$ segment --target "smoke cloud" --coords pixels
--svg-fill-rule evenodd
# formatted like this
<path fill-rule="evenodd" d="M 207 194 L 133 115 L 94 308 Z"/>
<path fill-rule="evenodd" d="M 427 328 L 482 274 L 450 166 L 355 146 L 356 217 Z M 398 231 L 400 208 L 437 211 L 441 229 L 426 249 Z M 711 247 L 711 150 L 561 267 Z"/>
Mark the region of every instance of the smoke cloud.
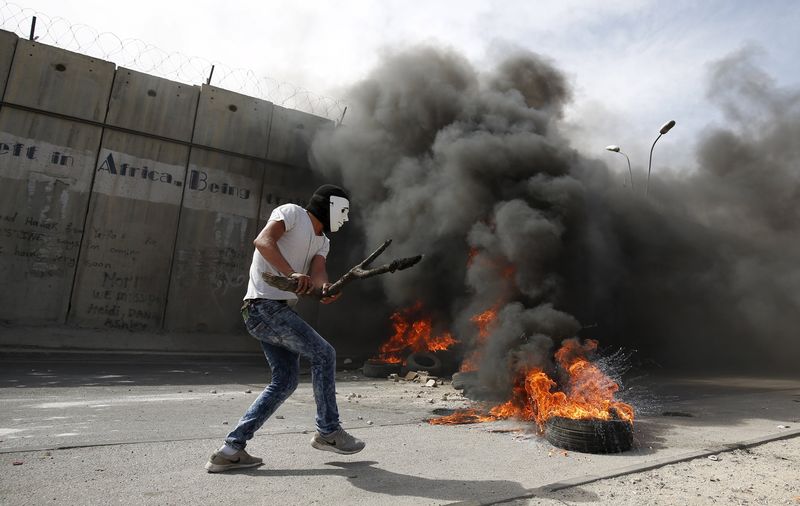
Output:
<path fill-rule="evenodd" d="M 759 52 L 749 47 L 709 66 L 708 98 L 724 113 L 725 124 L 710 128 L 696 147 L 697 170 L 686 177 L 673 172 L 659 177 L 651 187 L 650 200 L 604 198 L 607 215 L 598 227 L 602 232 L 603 250 L 618 251 L 615 262 L 606 264 L 611 270 L 597 274 L 606 285 L 613 287 L 599 313 L 609 315 L 613 306 L 626 308 L 616 323 L 604 325 L 630 344 L 645 342 L 655 355 L 678 365 L 796 371 L 800 342 L 796 337 L 800 326 L 800 272 L 796 260 L 800 251 L 800 226 L 798 202 L 800 186 L 800 149 L 794 141 L 800 131 L 800 91 L 780 88 L 756 64 Z"/>
<path fill-rule="evenodd" d="M 738 53 L 712 66 L 708 97 L 726 113 L 726 126 L 712 128 L 697 146 L 698 171 L 661 173 L 651 183 L 649 196 L 620 187 L 619 177 L 602 163 L 581 156 L 558 130 L 563 108 L 571 97 L 567 81 L 551 61 L 523 50 L 510 54 L 490 72 L 480 72 L 454 51 L 421 46 L 389 56 L 369 77 L 350 90 L 348 124 L 319 133 L 312 148 L 313 167 L 328 181 L 345 186 L 352 194 L 352 225 L 359 227 L 360 248 L 365 255 L 388 237 L 394 240 L 391 253 L 396 256 L 427 255 L 421 264 L 408 271 L 379 278 L 390 307 L 399 308 L 421 301 L 441 330 L 451 330 L 467 347 L 482 346 L 480 374 L 483 384 L 498 391 L 510 389 L 517 371 L 528 366 L 548 367 L 554 344 L 577 335 L 639 349 L 639 354 L 669 365 L 739 365 L 760 357 L 779 366 L 798 356 L 797 331 L 800 326 L 800 249 L 798 191 L 798 147 L 788 140 L 800 138 L 798 92 L 780 89 L 755 65 L 752 50 Z M 481 341 L 472 317 L 491 308 L 499 313 L 486 341 Z"/>

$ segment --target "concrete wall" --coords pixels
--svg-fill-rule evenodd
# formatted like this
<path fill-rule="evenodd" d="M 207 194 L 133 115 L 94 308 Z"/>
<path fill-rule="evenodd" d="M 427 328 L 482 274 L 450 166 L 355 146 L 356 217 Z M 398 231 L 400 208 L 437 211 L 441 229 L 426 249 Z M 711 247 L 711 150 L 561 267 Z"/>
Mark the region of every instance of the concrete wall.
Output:
<path fill-rule="evenodd" d="M 320 128 L 331 123 L 328 120 L 299 111 L 284 108 L 275 105 L 269 139 L 269 156 L 270 160 L 298 168 L 309 169 L 308 151 L 315 132 Z"/>
<path fill-rule="evenodd" d="M 17 43 L 14 59 L 5 94 L 5 102 L 82 119 L 99 122 L 105 118 L 109 95 L 115 70 L 115 64 L 57 48 L 21 39 Z"/>
<path fill-rule="evenodd" d="M 171 259 L 179 215 L 189 148 L 183 145 L 120 132 L 106 131 L 100 152 L 86 223 L 86 235 L 83 243 L 69 322 L 81 326 L 118 328 L 130 330 L 155 330 L 161 327 L 169 280 Z"/>
<path fill-rule="evenodd" d="M 79 120 L 98 121 L 104 118 L 114 73 L 113 64 L 26 40 L 18 39 L 4 94 L 4 105 L 0 113 L 0 214 L 4 226 L 0 238 L 0 268 L 4 289 L 0 295 L 0 319 L 25 323 L 59 323 L 64 321 L 69 302 L 80 242 L 83 236 L 85 215 L 95 159 L 103 128 Z M 64 116 L 54 117 L 37 111 L 53 112 Z"/>
<path fill-rule="evenodd" d="M 0 112 L 0 278 L 3 288 L 0 292 L 0 319 L 18 323 L 63 323 L 66 316 L 84 225 L 97 149 L 99 145 L 102 128 L 20 110 L 5 106 Z"/>
<path fill-rule="evenodd" d="M 0 30 L 0 96 L 1 98 L 5 90 L 5 89 L 15 50 L 18 37 L 14 33 Z"/>
<path fill-rule="evenodd" d="M 189 177 L 179 226 L 167 312 L 166 329 L 184 331 L 234 332 L 242 328 L 240 312 L 241 301 L 247 287 L 249 266 L 254 248 L 252 242 L 258 232 L 258 196 L 264 174 L 264 162 L 194 148 L 189 165 Z"/>
<path fill-rule="evenodd" d="M 307 152 L 315 131 L 330 121 L 208 85 L 194 86 L 162 79 L 72 52 L 17 38 L 14 34 L 0 31 L 0 89 L 5 89 L 0 116 L 0 284 L 0 318 L 8 330 L 27 325 L 58 325 L 71 329 L 96 329 L 106 332 L 81 341 L 79 332 L 61 332 L 58 338 L 0 329 L 0 345 L 103 347 L 111 349 L 181 349 L 205 351 L 253 348 L 245 335 L 239 312 L 253 252 L 252 242 L 275 206 L 288 202 L 303 203 L 320 181 L 311 176 Z M 316 314 L 315 306 L 304 311 L 312 320 Z M 189 337 L 198 332 L 211 337 Z"/>

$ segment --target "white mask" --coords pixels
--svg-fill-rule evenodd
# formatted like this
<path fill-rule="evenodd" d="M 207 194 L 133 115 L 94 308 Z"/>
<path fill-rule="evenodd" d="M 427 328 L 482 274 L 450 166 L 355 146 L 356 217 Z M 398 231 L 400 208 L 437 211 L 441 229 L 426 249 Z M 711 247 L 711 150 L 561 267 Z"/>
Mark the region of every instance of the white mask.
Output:
<path fill-rule="evenodd" d="M 345 222 L 349 221 L 348 217 L 349 211 L 349 200 L 343 197 L 333 195 L 329 197 L 330 203 L 330 213 L 329 211 L 330 228 L 331 232 L 336 232 L 342 227 Z"/>

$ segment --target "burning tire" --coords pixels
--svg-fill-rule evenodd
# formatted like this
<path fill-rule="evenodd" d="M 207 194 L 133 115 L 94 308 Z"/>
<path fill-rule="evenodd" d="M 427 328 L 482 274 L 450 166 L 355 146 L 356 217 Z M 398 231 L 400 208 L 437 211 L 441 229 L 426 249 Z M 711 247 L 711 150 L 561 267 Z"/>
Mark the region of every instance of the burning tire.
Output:
<path fill-rule="evenodd" d="M 457 372 L 452 375 L 451 382 L 452 387 L 458 390 L 463 390 L 477 381 L 475 376 L 477 376 L 475 371 L 465 371 L 463 372 Z"/>
<path fill-rule="evenodd" d="M 440 359 L 430 352 L 417 352 L 409 355 L 406 360 L 406 363 L 403 369 L 405 371 L 424 371 L 433 376 L 439 376 L 442 371 L 442 363 Z"/>
<path fill-rule="evenodd" d="M 401 371 L 401 363 L 392 363 L 377 359 L 369 359 L 364 363 L 363 370 L 364 377 L 385 378 L 392 374 L 399 374 Z"/>
<path fill-rule="evenodd" d="M 553 445 L 568 450 L 589 453 L 616 453 L 629 450 L 633 442 L 633 427 L 631 423 L 621 420 L 588 420 L 572 419 L 561 417 L 552 417 L 545 422 L 544 436 Z"/>

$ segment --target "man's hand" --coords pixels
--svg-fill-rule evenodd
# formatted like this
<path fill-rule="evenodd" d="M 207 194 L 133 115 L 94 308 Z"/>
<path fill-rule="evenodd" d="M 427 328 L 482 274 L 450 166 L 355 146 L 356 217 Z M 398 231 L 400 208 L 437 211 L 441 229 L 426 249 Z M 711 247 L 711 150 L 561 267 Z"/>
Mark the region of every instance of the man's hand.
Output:
<path fill-rule="evenodd" d="M 329 304 L 337 300 L 341 296 L 341 292 L 335 294 L 327 297 L 326 293 L 329 286 L 331 286 L 331 283 L 324 283 L 322 289 L 322 297 L 319 301 L 323 304 Z"/>
<path fill-rule="evenodd" d="M 314 286 L 311 277 L 305 274 L 295 272 L 291 274 L 290 279 L 295 279 L 298 283 L 295 293 L 300 294 L 310 294 Z"/>

